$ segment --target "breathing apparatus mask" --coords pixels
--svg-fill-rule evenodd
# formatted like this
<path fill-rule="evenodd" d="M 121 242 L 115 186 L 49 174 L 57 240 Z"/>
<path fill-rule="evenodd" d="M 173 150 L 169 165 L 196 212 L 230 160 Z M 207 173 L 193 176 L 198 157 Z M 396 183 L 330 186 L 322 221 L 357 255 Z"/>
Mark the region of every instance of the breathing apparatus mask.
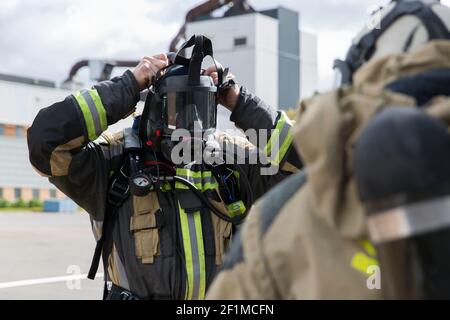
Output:
<path fill-rule="evenodd" d="M 353 74 L 364 64 L 378 54 L 379 50 L 388 53 L 397 53 L 408 52 L 415 41 L 422 42 L 426 42 L 437 39 L 450 39 L 450 34 L 445 23 L 437 13 L 448 11 L 447 7 L 439 4 L 439 1 L 397 0 L 393 0 L 387 7 L 383 8 L 375 14 L 374 19 L 379 19 L 378 23 L 374 23 L 373 27 L 364 29 L 350 48 L 346 56 L 345 60 L 335 60 L 333 67 L 335 74 L 335 87 L 352 83 L 353 79 Z M 415 17 L 420 21 L 419 25 L 415 22 L 411 22 L 409 32 L 405 32 L 405 27 L 399 27 L 399 30 L 394 29 L 399 19 L 406 16 L 411 16 Z M 416 33 L 420 27 L 424 27 L 428 37 L 418 40 L 415 39 Z M 393 38 L 386 43 L 382 44 L 379 43 L 380 38 L 388 32 L 392 32 Z M 392 48 L 385 48 L 385 46 L 392 46 Z"/>
<path fill-rule="evenodd" d="M 245 173 L 238 164 L 210 163 L 198 162 L 178 163 L 172 159 L 172 152 L 178 144 L 187 142 L 194 146 L 199 144 L 202 150 L 208 150 L 208 143 L 218 145 L 212 135 L 215 131 L 217 118 L 218 93 L 225 91 L 235 84 L 233 80 L 228 80 L 228 69 L 224 70 L 221 64 L 214 59 L 211 40 L 201 35 L 197 35 L 190 38 L 177 53 L 167 54 L 171 64 L 158 72 L 148 93 L 143 112 L 139 120 L 138 135 L 140 141 L 139 145 L 143 147 L 144 153 L 139 147 L 129 156 L 130 168 L 130 192 L 137 196 L 145 196 L 151 191 L 159 189 L 162 183 L 170 183 L 181 184 L 190 189 L 201 202 L 215 214 L 222 219 L 237 224 L 244 220 L 253 202 L 253 196 L 250 184 Z M 228 216 L 213 205 L 207 195 L 195 185 L 184 177 L 177 175 L 176 165 L 184 169 L 186 165 L 194 166 L 200 170 L 206 169 L 211 172 L 218 183 L 218 193 L 222 198 L 225 204 L 239 214 Z M 218 82 L 216 86 L 210 76 L 202 74 L 202 62 L 207 55 L 211 57 L 214 62 L 218 76 Z M 192 54 L 189 59 L 181 54 L 188 48 L 192 48 Z M 161 154 L 169 163 L 158 161 L 157 153 Z M 174 134 L 177 130 L 184 131 L 176 134 L 181 139 L 173 141 Z M 239 177 L 237 180 L 233 178 L 236 171 Z M 190 149 L 191 153 L 198 151 Z M 213 147 L 211 153 L 216 152 Z"/>
<path fill-rule="evenodd" d="M 139 127 L 139 136 L 142 141 L 163 154 L 167 160 L 172 161 L 171 154 L 173 147 L 180 141 L 172 141 L 171 137 L 175 130 L 184 129 L 188 136 L 183 138 L 192 139 L 201 136 L 202 138 L 215 132 L 217 121 L 217 93 L 229 84 L 223 81 L 228 71 L 223 69 L 222 65 L 213 58 L 213 52 L 211 40 L 201 35 L 197 35 L 190 38 L 177 53 L 168 54 L 171 63 L 157 74 L 154 83 L 149 89 Z M 218 83 L 216 86 L 211 77 L 206 75 L 202 75 L 202 62 L 207 55 L 213 59 L 218 75 Z M 192 56 L 188 59 L 181 54 L 192 46 Z"/>

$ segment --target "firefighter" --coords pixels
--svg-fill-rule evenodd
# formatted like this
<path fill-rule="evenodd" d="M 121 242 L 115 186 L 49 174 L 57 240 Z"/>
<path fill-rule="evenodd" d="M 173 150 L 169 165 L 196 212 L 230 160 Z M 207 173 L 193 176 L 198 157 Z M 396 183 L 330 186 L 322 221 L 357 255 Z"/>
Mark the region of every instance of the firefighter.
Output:
<path fill-rule="evenodd" d="M 89 276 L 94 279 L 101 255 L 106 279 L 104 299 L 202 299 L 222 261 L 236 228 L 247 214 L 253 202 L 271 187 L 302 165 L 292 146 L 291 122 L 284 112 L 278 112 L 234 82 L 235 78 L 215 60 L 215 66 L 202 71 L 201 66 L 204 56 L 213 55 L 211 41 L 203 36 L 193 36 L 181 49 L 193 47 L 192 58 L 188 59 L 180 54 L 161 54 L 143 58 L 133 72 L 128 70 L 121 76 L 94 85 L 91 89 L 78 91 L 61 101 L 41 110 L 28 131 L 28 144 L 31 163 L 37 171 L 89 213 L 97 245 Z M 174 160 L 177 148 L 183 146 L 184 155 L 197 152 L 188 144 L 193 141 L 208 146 L 213 145 L 216 158 L 218 151 L 239 149 L 244 151 L 244 160 L 255 153 L 268 160 L 264 163 L 232 163 L 207 161 L 202 158 L 194 161 Z M 252 144 L 247 139 L 216 131 L 216 110 L 218 101 L 232 112 L 230 119 L 241 129 L 268 130 L 268 139 L 259 139 Z M 115 134 L 106 133 L 107 127 L 132 114 L 143 90 L 149 88 L 144 110 L 133 126 Z M 271 175 L 260 174 L 263 168 L 272 169 Z M 276 156 L 269 156 L 273 149 L 278 152 Z M 226 152 L 219 153 L 222 161 Z M 172 137 L 181 131 L 177 139 Z M 277 149 L 268 147 L 277 144 Z"/>
<path fill-rule="evenodd" d="M 220 272 L 208 292 L 207 299 L 362 299 L 449 298 L 448 259 L 447 251 L 449 232 L 448 214 L 449 176 L 449 138 L 450 90 L 447 84 L 450 79 L 450 9 L 436 1 L 393 1 L 381 11 L 381 28 L 369 30 L 365 27 L 349 50 L 346 60 L 336 63 L 343 84 L 338 88 L 302 102 L 294 131 L 295 141 L 304 164 L 304 170 L 288 178 L 258 201 L 234 242 Z"/>

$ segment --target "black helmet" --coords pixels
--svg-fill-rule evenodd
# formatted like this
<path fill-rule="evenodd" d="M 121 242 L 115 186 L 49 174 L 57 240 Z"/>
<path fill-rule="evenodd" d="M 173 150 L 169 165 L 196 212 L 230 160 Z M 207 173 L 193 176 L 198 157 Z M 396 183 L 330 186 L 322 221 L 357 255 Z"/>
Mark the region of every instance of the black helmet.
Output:
<path fill-rule="evenodd" d="M 388 5 L 380 9 L 371 19 L 381 19 L 373 25 L 365 27 L 354 41 L 348 52 L 345 60 L 335 60 L 333 68 L 336 70 L 336 80 L 339 85 L 352 83 L 354 73 L 365 63 L 374 57 L 386 54 L 408 52 L 434 39 L 450 39 L 450 33 L 447 27 L 450 20 L 450 9 L 436 0 L 394 0 Z M 415 17 L 415 19 L 409 19 L 408 23 L 401 23 L 400 19 L 407 16 Z"/>
<path fill-rule="evenodd" d="M 388 109 L 375 116 L 361 133 L 356 145 L 354 159 L 354 172 L 360 197 L 366 208 L 368 229 L 370 237 L 377 249 L 380 263 L 382 286 L 388 298 L 450 298 L 450 258 L 448 254 L 450 250 L 450 136 L 446 127 L 440 122 L 425 114 L 421 109 L 399 107 Z"/>
<path fill-rule="evenodd" d="M 224 69 L 213 57 L 213 52 L 211 40 L 201 35 L 194 35 L 185 43 L 177 53 L 172 53 L 168 55 L 171 62 L 167 67 L 158 73 L 146 99 L 144 110 L 140 120 L 139 135 L 143 142 L 149 141 L 156 149 L 160 148 L 162 141 L 170 145 L 170 135 L 177 129 L 186 129 L 192 136 L 196 133 L 204 134 L 215 130 L 217 117 L 217 103 L 216 94 L 223 81 Z M 216 86 L 211 77 L 202 75 L 202 61 L 207 56 L 211 56 L 215 64 L 218 74 L 219 82 Z M 193 46 L 191 58 L 186 58 L 181 54 Z"/>

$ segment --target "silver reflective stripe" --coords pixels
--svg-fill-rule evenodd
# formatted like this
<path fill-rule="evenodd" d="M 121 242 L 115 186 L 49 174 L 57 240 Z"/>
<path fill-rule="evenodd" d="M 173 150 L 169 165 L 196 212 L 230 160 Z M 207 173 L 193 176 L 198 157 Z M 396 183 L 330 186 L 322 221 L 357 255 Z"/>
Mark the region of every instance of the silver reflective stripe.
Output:
<path fill-rule="evenodd" d="M 82 90 L 81 93 L 86 102 L 93 119 L 95 130 L 97 136 L 100 136 L 103 131 L 101 126 L 100 117 L 95 104 L 91 96 L 87 90 Z"/>
<path fill-rule="evenodd" d="M 200 260 L 198 247 L 196 235 L 197 235 L 194 218 L 194 214 L 187 214 L 189 230 L 191 245 L 193 264 L 193 272 L 194 278 L 192 291 L 192 295 L 193 299 L 200 299 L 199 293 L 200 291 Z"/>
<path fill-rule="evenodd" d="M 386 242 L 394 241 L 450 227 L 450 196 L 429 200 L 411 204 L 384 211 L 371 214 L 368 218 L 368 227 L 371 239 L 376 244 L 380 244 Z"/>
<path fill-rule="evenodd" d="M 213 183 L 213 177 L 211 176 L 206 176 L 202 177 L 202 184 L 204 185 L 208 183 Z"/>

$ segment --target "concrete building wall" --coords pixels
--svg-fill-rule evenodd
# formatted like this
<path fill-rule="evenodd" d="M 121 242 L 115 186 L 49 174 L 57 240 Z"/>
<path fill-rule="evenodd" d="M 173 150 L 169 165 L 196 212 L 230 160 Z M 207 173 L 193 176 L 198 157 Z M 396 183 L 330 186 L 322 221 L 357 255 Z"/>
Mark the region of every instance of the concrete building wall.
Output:
<path fill-rule="evenodd" d="M 65 98 L 70 92 L 66 90 L 59 89 L 5 81 L 0 80 L 0 96 L 2 100 L 0 110 L 0 122 L 4 124 L 15 125 L 22 125 L 29 126 L 40 109 Z"/>
<path fill-rule="evenodd" d="M 256 14 L 256 27 L 255 58 L 256 62 L 255 67 L 255 89 L 254 93 L 260 97 L 270 105 L 276 109 L 279 107 L 279 76 L 279 66 L 278 45 L 279 39 L 278 26 L 278 22 L 276 19 L 259 14 Z"/>
<path fill-rule="evenodd" d="M 298 12 L 282 7 L 260 12 L 227 17 L 207 19 L 190 23 L 186 26 L 188 38 L 194 34 L 203 34 L 212 39 L 216 58 L 225 66 L 229 66 L 232 72 L 236 74 L 238 81 L 275 108 L 285 109 L 297 107 L 300 100 L 310 96 L 316 91 L 318 79 L 317 54 L 317 39 L 315 35 L 299 30 L 300 17 Z M 228 121 L 226 113 L 221 111 L 218 118 Z M 237 39 L 242 44 L 236 45 Z"/>
<path fill-rule="evenodd" d="M 32 167 L 29 161 L 27 141 L 26 137 L 27 129 L 31 124 L 39 110 L 65 98 L 71 92 L 47 86 L 42 86 L 30 84 L 7 81 L 3 80 L 0 80 L 0 95 L 2 103 L 0 111 L 0 198 L 10 201 L 15 201 L 20 199 L 27 201 L 34 199 L 36 194 L 38 199 L 45 200 L 50 198 L 51 193 L 56 193 L 56 198 L 65 198 L 64 194 L 57 192 L 55 187 L 49 183 L 47 179 L 40 176 Z"/>
<path fill-rule="evenodd" d="M 318 88 L 318 68 L 317 37 L 310 33 L 305 32 L 301 32 L 300 37 L 300 81 L 300 98 L 303 99 L 307 98 L 313 95 Z"/>
<path fill-rule="evenodd" d="M 231 70 L 236 76 L 239 82 L 246 86 L 249 90 L 260 96 L 266 101 L 276 107 L 278 103 L 278 83 L 277 79 L 278 69 L 277 46 L 278 48 L 278 24 L 276 19 L 257 13 L 200 21 L 189 23 L 186 30 L 187 37 L 197 34 L 203 34 L 212 40 L 216 59 Z M 209 64 L 208 60 L 205 60 L 205 64 Z"/>

